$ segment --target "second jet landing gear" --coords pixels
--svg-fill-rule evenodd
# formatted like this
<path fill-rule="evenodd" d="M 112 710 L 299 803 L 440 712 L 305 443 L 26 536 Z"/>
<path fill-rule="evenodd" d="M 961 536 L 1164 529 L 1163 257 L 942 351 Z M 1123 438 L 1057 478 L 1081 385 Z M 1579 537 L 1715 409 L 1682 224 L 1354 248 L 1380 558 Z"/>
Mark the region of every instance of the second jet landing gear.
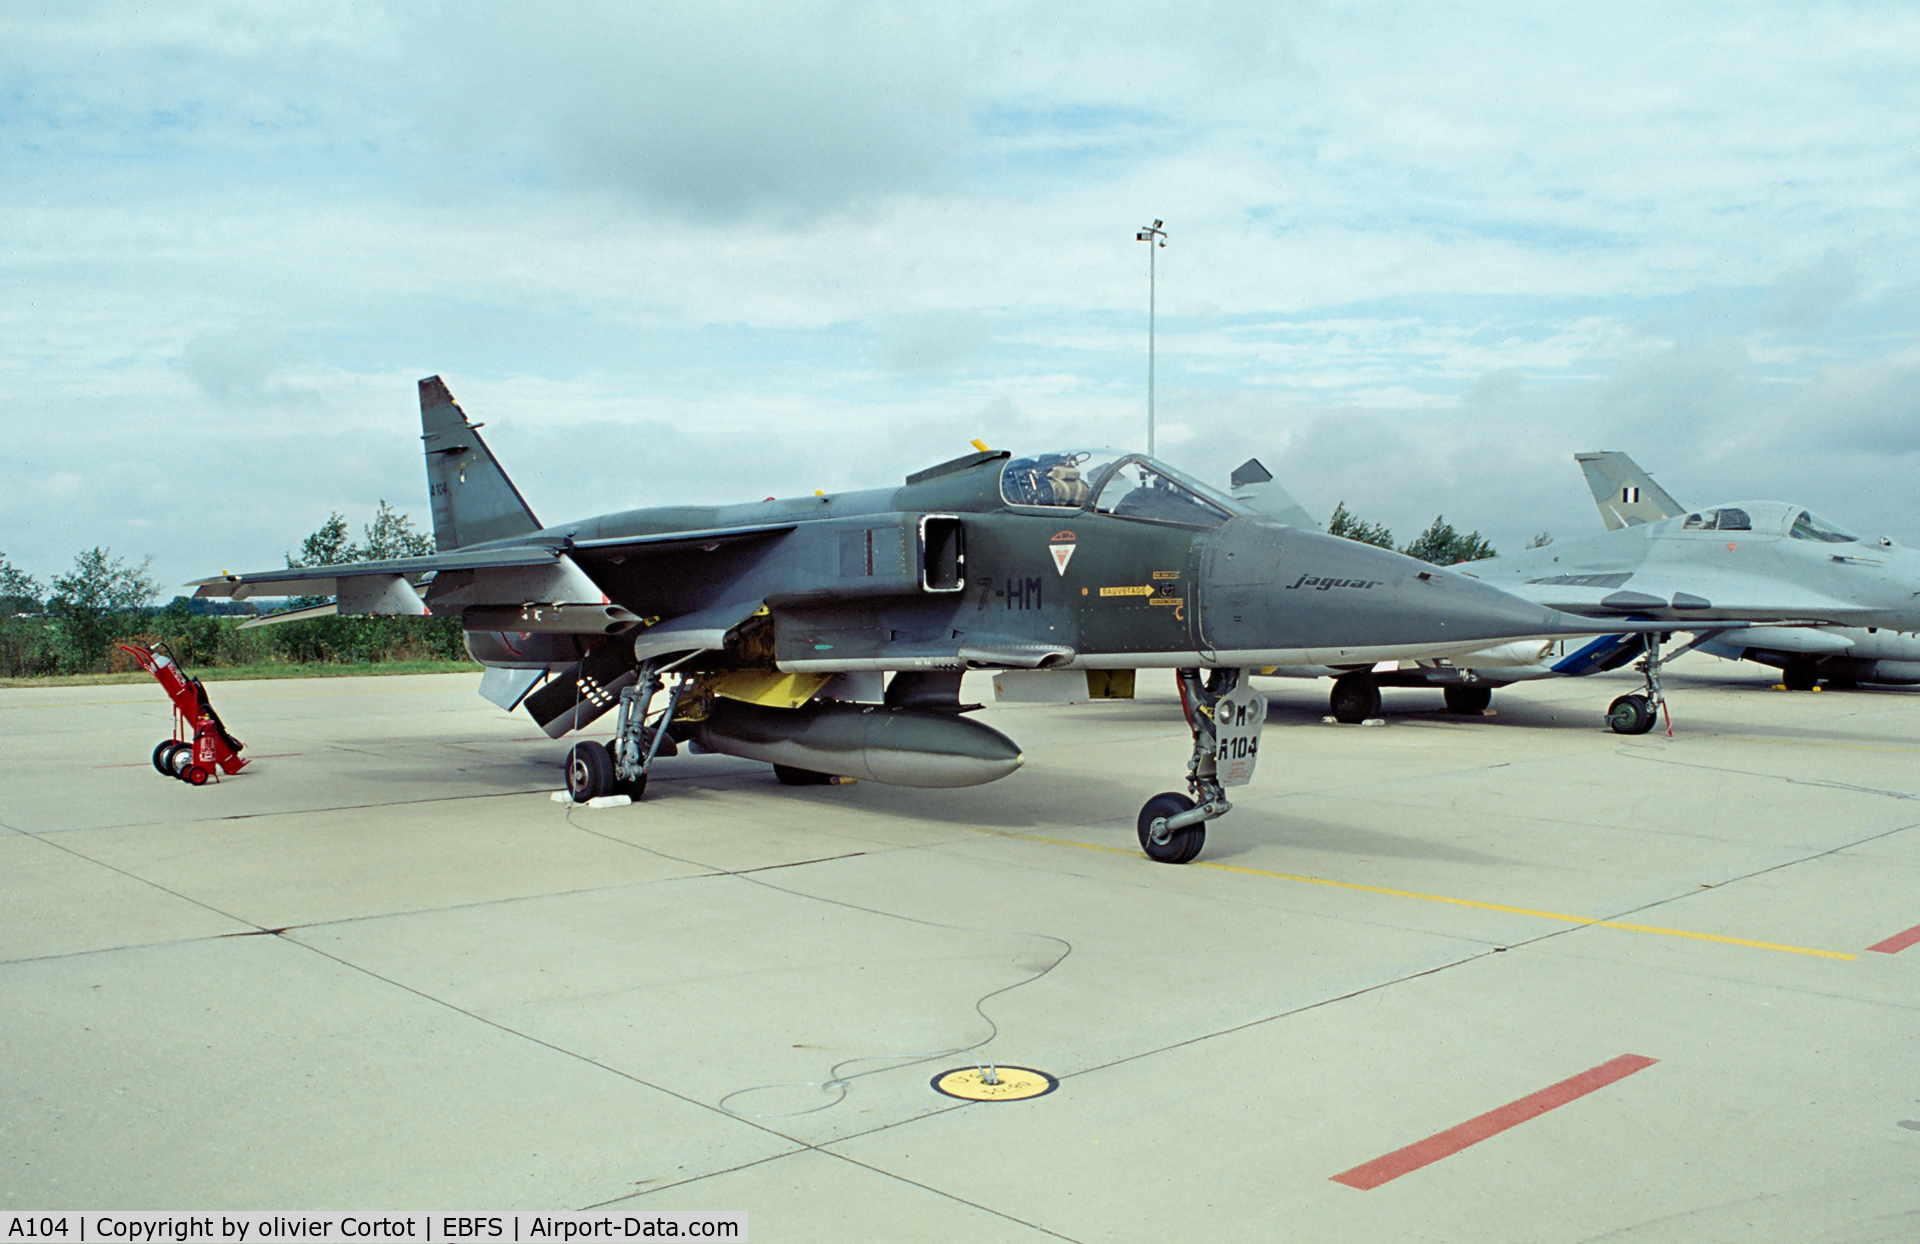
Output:
<path fill-rule="evenodd" d="M 1646 692 L 1625 695 L 1617 698 L 1608 706 L 1607 723 L 1614 732 L 1623 735 L 1641 735 L 1651 730 L 1665 704 L 1660 672 L 1663 662 L 1660 656 L 1661 637 L 1657 632 L 1643 635 L 1645 654 L 1636 667 L 1644 673 L 1646 680 Z"/>
<path fill-rule="evenodd" d="M 1247 670 L 1229 669 L 1203 672 L 1197 669 L 1176 670 L 1183 705 L 1195 744 L 1188 766 L 1188 795 L 1167 791 L 1148 800 L 1139 813 L 1137 828 L 1142 850 L 1153 860 L 1164 863 L 1187 863 L 1198 855 L 1205 842 L 1205 822 L 1231 810 L 1224 788 L 1245 784 L 1251 779 L 1267 707 L 1266 697 L 1251 687 Z"/>
<path fill-rule="evenodd" d="M 676 755 L 677 747 L 667 733 L 689 681 L 680 675 L 664 711 L 649 725 L 646 720 L 654 697 L 665 687 L 661 672 L 652 662 L 642 663 L 636 683 L 621 692 L 615 738 L 606 744 L 588 741 L 575 744 L 568 754 L 566 766 L 568 792 L 576 803 L 608 795 L 625 794 L 636 801 L 643 796 L 652 762 L 659 755 Z"/>
<path fill-rule="evenodd" d="M 1645 656 L 1635 665 L 1646 677 L 1646 691 L 1617 697 L 1608 708 L 1607 723 L 1614 732 L 1625 735 L 1637 735 L 1649 732 L 1664 709 L 1668 716 L 1668 733 L 1671 737 L 1671 714 L 1665 700 L 1661 677 L 1663 667 L 1679 657 L 1724 633 L 1727 628 L 1698 632 L 1691 641 L 1663 656 L 1660 646 L 1671 637 L 1671 633 L 1648 633 L 1644 635 Z"/>

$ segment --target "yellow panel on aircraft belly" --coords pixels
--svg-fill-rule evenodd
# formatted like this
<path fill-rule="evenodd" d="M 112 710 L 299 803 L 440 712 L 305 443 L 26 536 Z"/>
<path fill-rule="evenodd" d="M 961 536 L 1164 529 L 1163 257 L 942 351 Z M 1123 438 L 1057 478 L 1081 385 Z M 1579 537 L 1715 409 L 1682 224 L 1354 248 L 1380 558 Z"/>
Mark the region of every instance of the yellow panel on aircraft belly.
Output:
<path fill-rule="evenodd" d="M 733 671 L 724 675 L 711 685 L 713 694 L 757 705 L 784 708 L 796 708 L 808 702 L 834 675 L 821 673 L 788 673 L 770 670 L 747 669 Z"/>

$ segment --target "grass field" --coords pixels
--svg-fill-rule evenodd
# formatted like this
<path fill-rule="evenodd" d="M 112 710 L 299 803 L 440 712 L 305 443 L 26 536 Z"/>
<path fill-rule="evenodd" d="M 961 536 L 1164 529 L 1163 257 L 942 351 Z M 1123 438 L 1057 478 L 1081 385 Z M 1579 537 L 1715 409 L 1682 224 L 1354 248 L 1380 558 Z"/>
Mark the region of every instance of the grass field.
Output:
<path fill-rule="evenodd" d="M 273 661 L 234 666 L 214 666 L 186 671 L 208 682 L 246 680 L 384 675 L 477 673 L 483 668 L 474 662 L 463 660 L 415 659 L 361 663 L 297 663 Z M 138 669 L 127 672 L 16 678 L 0 678 L 0 688 L 83 686 L 152 682 L 152 676 Z"/>

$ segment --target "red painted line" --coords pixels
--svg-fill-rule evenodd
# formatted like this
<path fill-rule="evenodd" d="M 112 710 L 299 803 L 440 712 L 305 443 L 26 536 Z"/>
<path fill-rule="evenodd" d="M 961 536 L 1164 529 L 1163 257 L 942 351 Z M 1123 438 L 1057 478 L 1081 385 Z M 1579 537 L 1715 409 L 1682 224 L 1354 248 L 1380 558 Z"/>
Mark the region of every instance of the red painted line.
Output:
<path fill-rule="evenodd" d="M 1432 1136 L 1331 1177 L 1332 1181 L 1361 1190 L 1370 1190 L 1410 1172 L 1422 1168 L 1654 1064 L 1657 1060 L 1636 1055 L 1624 1055 Z"/>
<path fill-rule="evenodd" d="M 1916 944 L 1920 944 L 1920 926 L 1915 926 L 1867 948 L 1868 951 L 1889 954 L 1895 954 Z"/>

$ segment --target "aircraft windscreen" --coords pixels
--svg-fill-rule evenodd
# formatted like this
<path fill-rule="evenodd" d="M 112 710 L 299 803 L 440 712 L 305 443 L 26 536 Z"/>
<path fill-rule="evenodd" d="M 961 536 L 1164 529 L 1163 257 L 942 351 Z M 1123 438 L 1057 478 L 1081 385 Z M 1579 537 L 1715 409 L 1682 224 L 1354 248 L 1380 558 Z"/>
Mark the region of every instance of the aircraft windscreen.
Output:
<path fill-rule="evenodd" d="M 1115 516 L 1201 527 L 1218 527 L 1233 518 L 1237 507 L 1195 482 L 1150 459 L 1132 458 L 1120 464 L 1101 489 L 1095 509 Z"/>
<path fill-rule="evenodd" d="M 1801 510 L 1793 522 L 1788 533 L 1791 538 L 1833 543 L 1849 543 L 1858 541 L 1859 537 L 1843 528 L 1812 515 L 1809 511 Z"/>

